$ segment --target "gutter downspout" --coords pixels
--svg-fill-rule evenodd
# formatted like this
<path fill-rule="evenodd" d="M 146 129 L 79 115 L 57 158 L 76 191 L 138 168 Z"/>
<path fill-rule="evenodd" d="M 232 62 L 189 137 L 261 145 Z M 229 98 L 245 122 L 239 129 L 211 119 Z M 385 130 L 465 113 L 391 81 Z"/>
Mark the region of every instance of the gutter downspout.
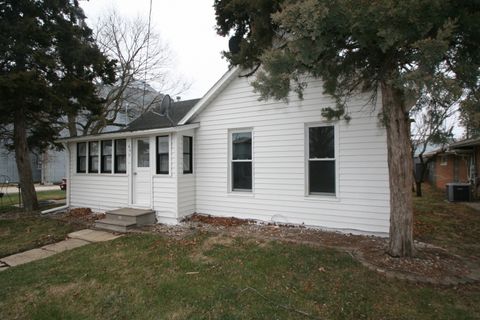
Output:
<path fill-rule="evenodd" d="M 71 165 L 70 160 L 71 158 L 70 147 L 68 143 L 64 143 L 65 147 L 67 151 L 67 163 L 66 167 L 67 171 L 67 181 L 66 200 L 66 204 L 63 206 L 53 208 L 42 211 L 41 212 L 42 215 L 66 209 L 68 209 L 70 205 L 70 182 L 71 172 L 70 167 Z"/>

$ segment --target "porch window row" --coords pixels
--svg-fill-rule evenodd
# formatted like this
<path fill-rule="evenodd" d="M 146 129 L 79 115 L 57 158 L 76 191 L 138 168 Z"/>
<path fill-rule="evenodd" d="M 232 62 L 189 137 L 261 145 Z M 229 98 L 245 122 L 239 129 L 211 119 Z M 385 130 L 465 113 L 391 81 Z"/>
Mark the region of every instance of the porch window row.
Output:
<path fill-rule="evenodd" d="M 119 139 L 115 140 L 107 140 L 84 142 L 77 143 L 77 173 L 113 173 L 126 173 L 126 139 Z M 156 174 L 169 174 L 170 163 L 169 152 L 169 136 L 156 136 Z M 193 137 L 189 136 L 183 136 L 183 174 L 193 173 Z M 148 139 L 136 139 L 137 147 L 137 167 L 149 167 L 150 163 L 149 150 L 150 148 Z"/>
<path fill-rule="evenodd" d="M 108 140 L 84 142 L 77 143 L 77 173 L 112 173 L 112 168 L 114 173 L 126 173 L 126 139 L 118 139 L 114 140 Z"/>

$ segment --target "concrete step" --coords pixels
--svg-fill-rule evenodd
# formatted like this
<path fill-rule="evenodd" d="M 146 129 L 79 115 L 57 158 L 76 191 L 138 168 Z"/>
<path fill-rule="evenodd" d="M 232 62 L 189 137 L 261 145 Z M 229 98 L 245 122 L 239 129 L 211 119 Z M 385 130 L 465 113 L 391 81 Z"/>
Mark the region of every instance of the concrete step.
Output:
<path fill-rule="evenodd" d="M 104 218 L 106 219 L 98 220 L 95 223 L 95 228 L 112 231 L 117 232 L 126 232 L 131 228 L 136 226 L 136 223 L 112 219 Z"/>
<path fill-rule="evenodd" d="M 154 210 L 149 210 L 129 208 L 123 208 L 119 209 L 113 210 L 106 212 L 106 218 L 110 220 L 116 220 L 126 222 L 133 223 L 139 226 L 150 224 L 154 224 L 156 221 L 156 216 Z"/>

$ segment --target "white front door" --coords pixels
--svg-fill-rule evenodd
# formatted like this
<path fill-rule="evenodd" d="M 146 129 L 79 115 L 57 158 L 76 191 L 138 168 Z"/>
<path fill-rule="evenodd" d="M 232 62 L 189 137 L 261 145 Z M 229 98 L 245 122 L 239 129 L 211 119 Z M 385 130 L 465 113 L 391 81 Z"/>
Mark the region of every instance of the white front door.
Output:
<path fill-rule="evenodd" d="M 150 138 L 138 138 L 133 140 L 133 159 L 132 163 L 133 179 L 132 178 L 133 186 L 132 203 L 134 206 L 145 207 L 151 207 L 151 196 L 152 192 L 151 187 L 151 171 L 150 166 L 152 165 L 150 162 Z"/>

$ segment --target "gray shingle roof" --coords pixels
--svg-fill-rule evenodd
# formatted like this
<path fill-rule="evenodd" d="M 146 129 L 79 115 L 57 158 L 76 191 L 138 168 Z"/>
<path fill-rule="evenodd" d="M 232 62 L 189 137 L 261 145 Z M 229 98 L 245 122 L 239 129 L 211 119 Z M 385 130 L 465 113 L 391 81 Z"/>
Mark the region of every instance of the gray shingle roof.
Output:
<path fill-rule="evenodd" d="M 200 99 L 194 99 L 190 100 L 180 101 L 173 102 L 170 108 L 170 120 L 165 116 L 158 114 L 158 109 L 156 108 L 152 110 L 145 113 L 135 120 L 130 123 L 127 127 L 119 131 L 125 132 L 126 131 L 139 131 L 144 130 L 164 128 L 176 126 L 181 119 L 187 114 Z"/>

